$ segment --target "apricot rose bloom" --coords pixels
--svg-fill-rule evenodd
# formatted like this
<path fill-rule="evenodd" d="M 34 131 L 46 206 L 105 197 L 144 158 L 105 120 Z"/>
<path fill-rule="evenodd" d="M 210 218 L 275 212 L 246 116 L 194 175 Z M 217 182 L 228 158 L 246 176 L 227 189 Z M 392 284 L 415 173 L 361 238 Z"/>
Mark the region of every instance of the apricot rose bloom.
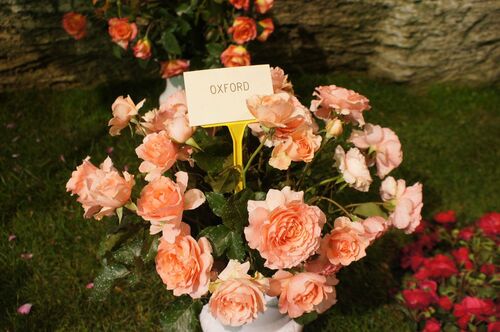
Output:
<path fill-rule="evenodd" d="M 230 260 L 227 266 L 219 275 L 218 279 L 214 284 L 215 289 L 208 303 L 211 315 L 218 319 L 222 324 L 232 326 L 240 326 L 249 323 L 257 318 L 258 314 L 266 310 L 266 303 L 264 295 L 269 287 L 268 279 L 260 279 L 252 278 L 247 274 L 250 267 L 249 261 L 242 264 L 234 260 Z"/>
<path fill-rule="evenodd" d="M 268 38 L 274 31 L 275 27 L 274 26 L 273 20 L 270 18 L 265 18 L 267 19 L 259 20 L 258 24 L 263 30 L 257 38 L 260 42 L 265 42 Z"/>
<path fill-rule="evenodd" d="M 226 50 L 222 52 L 221 57 L 221 63 L 226 67 L 246 66 L 250 65 L 250 55 L 245 47 L 237 45 L 230 45 Z"/>
<path fill-rule="evenodd" d="M 257 34 L 257 29 L 256 24 L 254 19 L 248 17 L 242 16 L 238 16 L 234 21 L 232 26 L 228 29 L 228 33 L 232 35 L 233 39 L 236 43 L 240 45 L 252 40 L 256 38 Z"/>
<path fill-rule="evenodd" d="M 176 178 L 176 183 L 169 178 L 162 176 L 152 181 L 143 188 L 137 203 L 137 214 L 146 220 L 151 222 L 150 230 L 150 234 L 156 234 L 161 232 L 164 239 L 172 244 L 176 236 L 180 234 L 182 215 L 184 210 L 191 210 L 196 208 L 205 202 L 205 196 L 199 189 L 191 189 L 186 191 L 188 180 L 188 173 L 180 171 L 175 174 Z"/>
<path fill-rule="evenodd" d="M 273 276 L 270 282 L 270 296 L 279 296 L 279 309 L 280 313 L 285 314 L 292 318 L 296 318 L 306 313 L 314 311 L 322 313 L 328 309 L 336 303 L 336 294 L 334 285 L 338 284 L 338 280 L 334 276 L 326 277 L 317 273 L 305 272 L 294 274 L 279 269 Z"/>
<path fill-rule="evenodd" d="M 111 106 L 113 115 L 113 118 L 109 121 L 108 126 L 111 126 L 109 132 L 111 136 L 120 135 L 121 130 L 128 126 L 130 120 L 138 114 L 138 110 L 144 105 L 145 99 L 140 102 L 136 105 L 128 95 L 125 99 L 123 96 L 119 96 Z"/>
<path fill-rule="evenodd" d="M 292 96 L 284 91 L 270 95 L 255 95 L 247 99 L 247 107 L 251 114 L 263 125 L 268 128 L 282 127 L 281 128 L 286 127 L 288 123 L 292 122 L 300 115 L 294 104 Z"/>
<path fill-rule="evenodd" d="M 357 190 L 364 192 L 368 192 L 372 180 L 366 162 L 365 158 L 357 148 L 350 148 L 346 154 L 342 146 L 338 145 L 336 148 L 334 157 L 336 161 L 336 166 L 342 174 L 344 181 Z"/>
<path fill-rule="evenodd" d="M 365 97 L 357 93 L 357 92 L 333 85 L 328 86 L 318 86 L 312 96 L 319 98 L 311 102 L 311 111 L 320 119 L 327 120 L 333 116 L 331 115 L 341 115 L 345 120 L 361 126 L 365 124 L 362 112 L 370 109 L 369 100 Z"/>
<path fill-rule="evenodd" d="M 63 16 L 62 25 L 65 31 L 76 40 L 83 38 L 86 34 L 86 28 L 87 20 L 85 16 L 79 13 L 73 12 L 68 12 Z"/>
<path fill-rule="evenodd" d="M 401 144 L 397 135 L 390 128 L 383 128 L 377 125 L 367 124 L 362 131 L 354 130 L 348 140 L 360 149 L 368 149 L 375 152 L 375 161 L 377 169 L 377 175 L 382 179 L 389 173 L 400 165 L 403 159 L 403 154 L 401 148 Z"/>
<path fill-rule="evenodd" d="M 264 14 L 272 8 L 274 3 L 274 0 L 255 0 L 255 7 L 258 13 L 263 14 Z"/>
<path fill-rule="evenodd" d="M 181 74 L 189 69 L 190 64 L 189 60 L 179 59 L 175 59 L 177 60 L 172 60 L 166 61 L 161 63 L 161 77 L 165 79 L 176 76 Z"/>
<path fill-rule="evenodd" d="M 309 206 L 303 202 L 303 192 L 294 192 L 287 186 L 280 191 L 272 189 L 268 192 L 265 201 L 248 200 L 249 226 L 244 229 L 245 236 L 250 248 L 258 250 L 260 254 L 266 261 L 264 265 L 269 268 L 276 269 L 292 268 L 304 261 L 318 250 L 320 242 L 321 230 L 326 221 L 324 213 L 317 206 Z"/>
<path fill-rule="evenodd" d="M 189 226 L 186 225 L 186 230 L 183 229 L 172 244 L 160 238 L 156 260 L 156 269 L 167 289 L 173 291 L 174 296 L 179 296 L 186 294 L 196 299 L 204 295 L 208 292 L 208 287 L 210 280 L 210 272 L 213 264 L 212 249 L 208 240 L 202 236 L 197 242 L 189 233 Z"/>
<path fill-rule="evenodd" d="M 151 56 L 151 43 L 149 39 L 146 38 L 138 40 L 133 49 L 134 55 L 137 58 L 145 60 L 149 59 Z"/>
<path fill-rule="evenodd" d="M 293 88 L 292 84 L 288 79 L 288 75 L 285 74 L 282 68 L 278 67 L 272 67 L 271 70 L 271 74 L 272 82 L 274 93 L 283 92 L 293 93 Z"/>
<path fill-rule="evenodd" d="M 145 180 L 150 181 L 154 180 L 160 177 L 162 174 L 173 166 L 177 159 L 178 153 L 178 147 L 170 138 L 166 131 L 161 131 L 157 133 L 152 133 L 146 136 L 145 137 L 142 144 L 135 149 L 136 153 L 138 157 L 144 160 L 139 167 L 139 171 L 142 173 L 147 173 Z"/>
<path fill-rule="evenodd" d="M 421 222 L 421 212 L 423 205 L 422 198 L 422 185 L 418 182 L 407 188 L 405 180 L 400 179 L 396 181 L 393 177 L 388 177 L 381 183 L 380 192 L 383 202 L 390 202 L 395 207 L 388 220 L 391 225 L 399 229 L 403 229 L 407 234 L 413 232 Z"/>
<path fill-rule="evenodd" d="M 110 216 L 114 214 L 116 209 L 125 205 L 130 198 L 132 188 L 135 183 L 133 176 L 126 172 L 123 172 L 123 178 L 114 167 L 110 157 L 106 158 L 99 168 L 95 167 L 90 161 L 90 157 L 87 157 L 83 162 L 73 173 L 66 185 L 67 190 L 73 195 L 75 194 L 79 196 L 77 201 L 81 203 L 85 212 L 84 217 L 89 218 L 93 217 L 98 221 L 104 216 Z"/>
<path fill-rule="evenodd" d="M 312 129 L 306 129 L 304 130 L 294 132 L 285 139 L 276 144 L 272 152 L 269 164 L 275 168 L 282 170 L 287 170 L 292 161 L 298 162 L 301 161 L 308 163 L 312 161 L 315 153 L 319 148 L 321 144 L 322 137 L 318 135 L 314 135 Z"/>
<path fill-rule="evenodd" d="M 109 27 L 108 30 L 109 34 L 114 42 L 124 49 L 127 49 L 129 42 L 133 40 L 136 36 L 138 31 L 136 23 L 129 23 L 128 18 L 111 18 L 108 22 Z"/>
<path fill-rule="evenodd" d="M 331 264 L 336 265 L 340 264 L 345 266 L 366 256 L 366 249 L 370 243 L 369 239 L 365 235 L 365 231 L 363 225 L 358 222 L 352 222 L 348 217 L 338 217 L 334 223 L 334 227 L 330 233 L 324 237 L 321 243 L 321 254 L 327 257 Z"/>

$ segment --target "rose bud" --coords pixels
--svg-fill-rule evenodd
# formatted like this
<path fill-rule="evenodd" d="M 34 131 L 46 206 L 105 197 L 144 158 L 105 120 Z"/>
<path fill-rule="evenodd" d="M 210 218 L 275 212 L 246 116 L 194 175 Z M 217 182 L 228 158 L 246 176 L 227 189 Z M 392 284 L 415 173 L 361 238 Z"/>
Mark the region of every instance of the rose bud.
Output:
<path fill-rule="evenodd" d="M 338 118 L 334 118 L 327 121 L 326 126 L 326 134 L 327 138 L 329 138 L 333 137 L 337 138 L 342 135 L 343 131 L 342 121 Z"/>
<path fill-rule="evenodd" d="M 138 40 L 133 49 L 134 55 L 137 58 L 145 60 L 149 59 L 151 56 L 151 43 L 149 39 L 145 38 Z"/>
<path fill-rule="evenodd" d="M 264 42 L 268 39 L 269 35 L 274 32 L 274 24 L 272 20 L 273 19 L 267 18 L 258 22 L 258 24 L 263 30 L 257 38 L 258 41 Z"/>

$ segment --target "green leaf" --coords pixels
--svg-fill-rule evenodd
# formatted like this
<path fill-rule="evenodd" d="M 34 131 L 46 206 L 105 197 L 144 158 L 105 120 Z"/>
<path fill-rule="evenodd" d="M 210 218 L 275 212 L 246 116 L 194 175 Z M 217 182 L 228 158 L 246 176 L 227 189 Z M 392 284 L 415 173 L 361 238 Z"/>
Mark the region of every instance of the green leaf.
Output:
<path fill-rule="evenodd" d="M 384 218 L 388 218 L 385 212 L 380 208 L 380 206 L 374 203 L 365 203 L 356 207 L 356 209 L 352 212 L 355 214 L 364 217 L 380 216 Z"/>
<path fill-rule="evenodd" d="M 224 45 L 220 43 L 218 43 L 212 42 L 214 43 L 210 43 L 206 44 L 206 49 L 210 56 L 217 58 L 219 58 L 221 54 L 224 50 Z"/>
<path fill-rule="evenodd" d="M 229 193 L 234 192 L 235 189 L 240 180 L 241 174 L 239 169 L 233 166 L 231 166 L 226 168 L 221 172 L 215 175 L 208 174 L 205 179 L 211 186 L 214 191 L 220 193 Z"/>
<path fill-rule="evenodd" d="M 93 301 L 103 301 L 109 293 L 112 287 L 116 280 L 126 277 L 130 272 L 124 265 L 120 264 L 113 264 L 109 265 L 105 265 L 99 274 L 94 280 L 94 286 L 91 293 L 90 298 Z"/>
<path fill-rule="evenodd" d="M 230 197 L 227 203 L 224 207 L 222 211 L 221 217 L 224 225 L 226 225 L 229 229 L 234 230 L 240 233 L 242 232 L 244 227 L 248 224 L 248 217 L 247 206 L 248 200 L 254 197 L 253 191 L 247 188 Z"/>
<path fill-rule="evenodd" d="M 166 31 L 162 34 L 161 41 L 165 50 L 169 53 L 176 55 L 180 55 L 182 52 L 181 48 L 174 34 L 170 31 Z"/>
<path fill-rule="evenodd" d="M 160 314 L 160 323 L 162 331 L 175 332 L 189 332 L 200 331 L 201 329 L 199 321 L 199 315 L 203 306 L 202 302 L 198 300 L 194 300 L 186 296 L 177 298 L 174 302 L 169 304 L 167 309 Z"/>
<path fill-rule="evenodd" d="M 215 257 L 221 257 L 227 249 L 229 244 L 229 236 L 230 230 L 226 226 L 222 225 L 215 226 L 210 226 L 204 229 L 199 233 L 199 237 L 205 237 L 211 242 Z"/>
<path fill-rule="evenodd" d="M 311 311 L 313 312 L 303 314 L 303 315 L 299 317 L 294 319 L 296 322 L 302 325 L 306 325 L 312 322 L 318 318 L 318 313 L 315 311 Z"/>
<path fill-rule="evenodd" d="M 123 245 L 117 250 L 112 255 L 113 259 L 118 262 L 126 265 L 130 265 L 134 264 L 135 260 L 140 257 L 142 245 L 143 245 L 142 240 L 136 239 L 128 242 Z"/>
<path fill-rule="evenodd" d="M 267 194 L 264 192 L 255 192 L 255 200 L 262 201 L 266 199 Z"/>
<path fill-rule="evenodd" d="M 214 192 L 210 192 L 205 194 L 207 200 L 210 207 L 215 215 L 220 216 L 221 218 L 223 209 L 226 204 L 226 199 L 223 194 Z"/>
<path fill-rule="evenodd" d="M 186 2 L 179 4 L 176 9 L 176 13 L 179 17 L 180 16 L 184 14 L 189 13 L 191 10 L 191 5 L 188 3 L 184 3 Z"/>
<path fill-rule="evenodd" d="M 121 59 L 123 55 L 123 49 L 118 45 L 114 44 L 112 47 L 112 52 L 115 57 L 119 59 Z"/>
<path fill-rule="evenodd" d="M 233 231 L 229 233 L 228 238 L 228 242 L 227 257 L 231 259 L 235 259 L 241 262 L 245 260 L 246 256 L 246 252 L 245 243 L 243 242 L 242 235 Z"/>

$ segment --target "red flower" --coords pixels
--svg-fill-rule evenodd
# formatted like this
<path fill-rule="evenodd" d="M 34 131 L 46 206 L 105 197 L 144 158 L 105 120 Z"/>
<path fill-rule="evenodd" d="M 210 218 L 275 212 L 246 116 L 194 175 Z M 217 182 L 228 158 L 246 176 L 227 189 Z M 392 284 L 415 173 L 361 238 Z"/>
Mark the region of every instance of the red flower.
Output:
<path fill-rule="evenodd" d="M 467 247 L 461 247 L 451 252 L 457 262 L 462 265 L 468 270 L 474 269 L 473 268 L 473 264 L 471 260 L 469 258 L 470 253 Z"/>
<path fill-rule="evenodd" d="M 430 280 L 423 280 L 419 282 L 419 288 L 430 293 L 434 295 L 436 295 L 437 288 L 437 284 L 436 281 Z"/>
<path fill-rule="evenodd" d="M 423 266 L 421 266 L 418 271 L 414 274 L 414 277 L 418 280 L 424 280 L 430 277 L 430 271 Z"/>
<path fill-rule="evenodd" d="M 251 0 L 229 0 L 230 3 L 237 9 L 241 9 L 248 10 L 249 8 L 249 1 Z"/>
<path fill-rule="evenodd" d="M 421 289 L 407 289 L 402 291 L 402 294 L 408 308 L 413 309 L 418 309 L 422 310 L 427 308 L 430 304 L 435 302 L 435 298 L 432 294 Z"/>
<path fill-rule="evenodd" d="M 426 321 L 424 328 L 422 331 L 423 332 L 438 332 L 441 330 L 441 326 L 439 320 L 438 322 L 435 318 L 431 318 Z"/>
<path fill-rule="evenodd" d="M 491 322 L 489 323 L 487 328 L 487 332 L 500 332 L 500 322 L 496 321 L 498 322 Z"/>
<path fill-rule="evenodd" d="M 482 265 L 480 269 L 480 272 L 485 274 L 489 276 L 494 275 L 496 271 L 496 267 L 494 264 L 490 263 L 486 263 Z"/>
<path fill-rule="evenodd" d="M 437 278 L 442 277 L 446 278 L 458 273 L 458 271 L 453 260 L 449 257 L 442 254 L 439 254 L 434 257 L 426 259 L 423 264 L 423 267 L 428 270 L 429 277 Z"/>
<path fill-rule="evenodd" d="M 451 310 L 453 306 L 453 304 L 450 298 L 446 296 L 442 296 L 444 297 L 439 298 L 438 303 L 441 308 L 447 311 Z"/>
<path fill-rule="evenodd" d="M 494 212 L 486 214 L 478 220 L 477 225 L 483 232 L 486 236 L 493 238 L 493 239 L 500 234 L 500 213 Z"/>
<path fill-rule="evenodd" d="M 468 330 L 468 324 L 470 321 L 472 317 L 472 315 L 468 314 L 465 315 L 459 318 L 457 318 L 457 325 L 463 330 Z"/>
<path fill-rule="evenodd" d="M 67 12 L 63 17 L 62 23 L 64 30 L 76 40 L 83 38 L 86 34 L 86 25 L 87 21 L 85 16 L 81 14 L 74 12 Z"/>
<path fill-rule="evenodd" d="M 466 227 L 461 230 L 460 231 L 458 235 L 459 238 L 465 241 L 469 241 L 474 235 L 474 228 L 470 226 L 468 227 Z"/>
<path fill-rule="evenodd" d="M 467 296 L 459 303 L 455 304 L 453 315 L 459 320 L 464 317 L 474 315 L 475 318 L 480 321 L 487 321 L 489 317 L 494 315 L 496 310 L 495 305 L 493 301 L 488 299 L 484 300 L 479 298 Z M 463 326 L 459 324 L 460 328 Z"/>
<path fill-rule="evenodd" d="M 443 224 L 454 223 L 456 222 L 456 216 L 455 211 L 451 210 L 447 210 L 449 211 L 445 211 L 437 213 L 434 217 L 434 220 L 439 223 Z"/>
<path fill-rule="evenodd" d="M 417 226 L 414 232 L 415 234 L 419 234 L 423 233 L 428 226 L 428 222 L 425 220 L 421 220 L 420 224 Z"/>

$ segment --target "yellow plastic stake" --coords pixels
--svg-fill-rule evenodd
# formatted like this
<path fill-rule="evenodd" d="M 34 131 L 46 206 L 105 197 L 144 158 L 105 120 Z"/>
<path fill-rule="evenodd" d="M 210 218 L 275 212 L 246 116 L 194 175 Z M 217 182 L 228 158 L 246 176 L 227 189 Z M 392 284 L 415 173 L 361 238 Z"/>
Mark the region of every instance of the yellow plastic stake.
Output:
<path fill-rule="evenodd" d="M 244 167 L 243 162 L 243 138 L 245 131 L 246 126 L 250 123 L 255 122 L 255 120 L 251 120 L 249 121 L 245 121 L 226 123 L 222 123 L 214 125 L 204 126 L 204 127 L 227 126 L 231 135 L 233 146 L 233 165 L 239 169 L 241 173 Z M 244 185 L 242 177 L 240 177 L 240 180 L 236 187 L 235 191 L 238 192 L 244 189 L 245 185 Z"/>

